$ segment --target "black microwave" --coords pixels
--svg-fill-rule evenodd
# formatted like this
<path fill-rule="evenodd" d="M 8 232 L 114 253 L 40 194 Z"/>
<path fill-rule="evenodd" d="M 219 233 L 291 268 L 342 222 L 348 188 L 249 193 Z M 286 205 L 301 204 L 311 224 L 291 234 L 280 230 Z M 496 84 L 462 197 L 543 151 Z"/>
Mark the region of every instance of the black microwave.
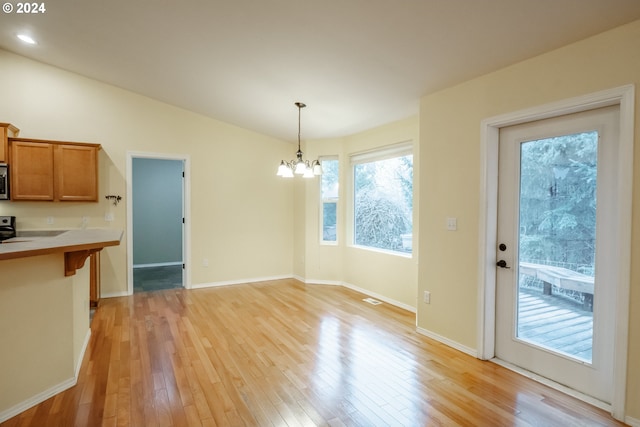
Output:
<path fill-rule="evenodd" d="M 0 164 L 0 200 L 9 200 L 9 176 L 8 165 L 4 164 Z"/>

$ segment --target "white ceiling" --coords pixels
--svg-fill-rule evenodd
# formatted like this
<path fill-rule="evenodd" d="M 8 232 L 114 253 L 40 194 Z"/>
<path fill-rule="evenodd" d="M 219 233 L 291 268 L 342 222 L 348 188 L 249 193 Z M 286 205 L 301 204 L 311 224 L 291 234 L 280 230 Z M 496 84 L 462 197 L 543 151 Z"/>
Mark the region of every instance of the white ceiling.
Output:
<path fill-rule="evenodd" d="M 421 96 L 640 18 L 640 0 L 221 0 L 43 0 L 47 11 L 39 14 L 0 13 L 0 46 L 4 49 L 242 127 L 290 141 L 297 139 L 297 109 L 293 103 L 300 100 L 309 106 L 302 111 L 302 140 L 343 136 L 417 114 Z M 14 36 L 27 32 L 39 42 L 34 46 L 25 45 Z"/>

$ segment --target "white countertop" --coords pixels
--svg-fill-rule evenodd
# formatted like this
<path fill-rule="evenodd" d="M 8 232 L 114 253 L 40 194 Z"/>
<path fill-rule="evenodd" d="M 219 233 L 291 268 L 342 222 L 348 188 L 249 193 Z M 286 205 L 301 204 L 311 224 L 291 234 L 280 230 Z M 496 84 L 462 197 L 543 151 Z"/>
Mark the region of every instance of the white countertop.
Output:
<path fill-rule="evenodd" d="M 54 236 L 48 235 L 52 231 L 48 230 L 42 230 L 42 236 L 36 236 L 30 235 L 17 237 L 3 241 L 0 245 L 0 260 L 10 259 L 49 254 L 59 252 L 72 252 L 102 248 L 108 246 L 114 246 L 119 245 L 123 234 L 123 230 L 109 229 L 79 229 L 75 230 L 62 231 L 60 234 Z"/>

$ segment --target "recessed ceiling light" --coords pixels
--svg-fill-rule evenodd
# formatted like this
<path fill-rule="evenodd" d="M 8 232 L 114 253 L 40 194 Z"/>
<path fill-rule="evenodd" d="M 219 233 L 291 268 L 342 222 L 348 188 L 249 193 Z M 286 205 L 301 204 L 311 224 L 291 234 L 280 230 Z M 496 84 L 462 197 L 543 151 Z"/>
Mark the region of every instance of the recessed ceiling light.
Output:
<path fill-rule="evenodd" d="M 24 42 L 28 44 L 36 44 L 36 41 L 31 37 L 27 35 L 23 34 L 18 34 L 17 37 Z"/>

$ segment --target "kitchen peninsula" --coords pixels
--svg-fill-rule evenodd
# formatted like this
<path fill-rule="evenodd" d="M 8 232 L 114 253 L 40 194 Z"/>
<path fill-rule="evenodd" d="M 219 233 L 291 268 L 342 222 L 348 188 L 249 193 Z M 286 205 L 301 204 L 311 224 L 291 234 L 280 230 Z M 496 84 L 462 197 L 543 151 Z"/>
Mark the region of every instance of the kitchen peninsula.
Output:
<path fill-rule="evenodd" d="M 0 261 L 3 260 L 43 255 L 54 253 L 65 253 L 65 276 L 72 276 L 77 268 L 82 267 L 87 257 L 105 247 L 119 245 L 122 235 L 122 230 L 102 229 L 83 229 L 81 230 L 67 230 L 53 236 L 44 235 L 47 231 L 43 231 L 43 235 L 39 235 L 35 232 L 30 236 L 21 236 L 5 240 L 0 247 Z"/>
<path fill-rule="evenodd" d="M 89 302 L 90 266 L 85 261 L 105 247 L 119 245 L 123 234 L 121 230 L 105 229 L 67 230 L 56 235 L 17 236 L 0 244 L 0 340 L 2 346 L 0 360 L 0 422 L 74 385 L 90 335 Z"/>

